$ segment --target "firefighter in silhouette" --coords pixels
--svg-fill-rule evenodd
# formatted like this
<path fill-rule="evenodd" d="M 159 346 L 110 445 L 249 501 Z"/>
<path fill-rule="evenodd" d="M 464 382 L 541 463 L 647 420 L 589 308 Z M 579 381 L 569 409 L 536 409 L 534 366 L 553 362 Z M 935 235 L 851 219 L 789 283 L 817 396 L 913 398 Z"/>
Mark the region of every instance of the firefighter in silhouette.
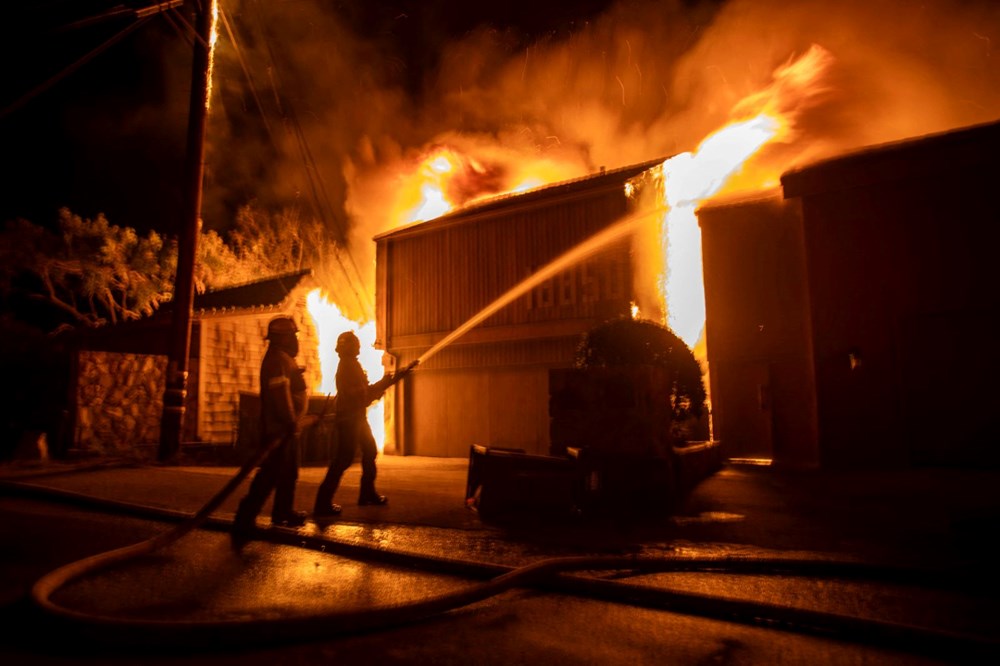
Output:
<path fill-rule="evenodd" d="M 358 359 L 360 351 L 360 341 L 354 333 L 348 331 L 339 335 L 335 349 L 340 358 L 336 379 L 336 401 L 335 420 L 338 439 L 337 450 L 317 493 L 313 515 L 318 519 L 334 517 L 341 513 L 342 507 L 332 502 L 344 471 L 352 464 L 356 451 L 360 450 L 362 471 L 358 504 L 379 506 L 387 504 L 387 498 L 377 492 L 375 487 L 377 446 L 366 416 L 367 407 L 382 396 L 390 386 L 404 378 L 417 363 L 412 364 L 398 373 L 389 375 L 370 385 L 367 376 Z"/>
<path fill-rule="evenodd" d="M 262 462 L 245 496 L 239 504 L 234 523 L 232 536 L 234 545 L 239 547 L 248 539 L 260 511 L 273 489 L 272 524 L 294 527 L 304 524 L 307 513 L 294 510 L 294 497 L 299 465 L 299 434 L 317 421 L 317 417 L 305 414 L 308 407 L 308 393 L 303 375 L 304 370 L 294 362 L 299 350 L 297 334 L 298 328 L 291 317 L 281 316 L 269 322 L 267 333 L 268 346 L 260 367 L 260 446 L 268 446 L 281 440 Z"/>

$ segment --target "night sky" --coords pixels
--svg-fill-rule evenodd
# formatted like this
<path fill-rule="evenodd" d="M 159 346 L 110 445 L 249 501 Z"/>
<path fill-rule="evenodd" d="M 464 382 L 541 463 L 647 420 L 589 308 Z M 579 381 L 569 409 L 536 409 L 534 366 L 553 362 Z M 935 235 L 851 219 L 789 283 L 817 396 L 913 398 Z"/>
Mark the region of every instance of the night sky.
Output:
<path fill-rule="evenodd" d="M 917 6 L 903 0 L 649 0 L 509 1 L 489 6 L 461 0 L 222 0 L 240 46 L 236 48 L 221 25 L 207 138 L 203 217 L 208 228 L 225 231 L 238 208 L 254 199 L 270 210 L 327 206 L 359 243 L 382 231 L 393 175 L 430 147 L 447 141 L 507 169 L 529 157 L 553 157 L 575 165 L 580 175 L 692 150 L 706 135 L 730 122 L 735 103 L 769 84 L 776 68 L 818 43 L 836 59 L 819 106 L 800 110 L 794 143 L 769 150 L 778 171 L 828 155 L 1000 118 L 1000 4 L 993 0 L 926 0 Z M 113 224 L 174 233 L 180 216 L 192 45 L 181 21 L 190 20 L 193 0 L 180 10 L 157 15 L 70 73 L 64 71 L 136 21 L 118 8 L 148 7 L 152 0 L 35 0 L 2 3 L 0 14 L 0 156 L 0 222 L 19 217 L 50 226 L 61 206 L 88 218 L 103 212 Z M 323 196 L 316 196 L 308 170 L 322 178 Z"/>
<path fill-rule="evenodd" d="M 156 16 L 70 73 L 65 71 L 136 21 L 120 11 L 122 0 L 34 0 L 4 4 L 0 17 L 3 27 L 0 121 L 3 168 L 0 216 L 5 221 L 19 216 L 40 224 L 51 224 L 61 205 L 89 218 L 103 212 L 112 223 L 169 232 L 175 228 L 180 202 L 191 46 L 176 13 Z M 361 41 L 374 46 L 390 63 L 387 82 L 419 105 L 425 77 L 435 68 L 441 45 L 483 25 L 507 33 L 515 49 L 536 40 L 568 34 L 610 4 L 604 0 L 574 1 L 571 12 L 553 2 L 507 1 L 490 10 L 472 9 L 480 3 L 420 0 L 319 2 L 311 0 L 276 0 L 271 4 L 291 15 L 317 6 L 338 20 Z M 234 135 L 261 132 L 256 110 L 243 98 L 214 113 L 225 114 Z M 246 188 L 233 187 L 217 196 L 206 187 L 206 205 L 218 219 L 255 194 Z M 255 0 L 223 2 L 238 33 L 254 9 Z M 216 74 L 234 80 L 243 76 L 231 63 Z M 125 8 L 150 6 L 153 0 L 126 0 Z M 226 167 L 220 163 L 207 168 L 217 178 Z M 179 13 L 190 19 L 192 1 L 188 0 Z M 266 168 L 256 167 L 259 176 L 266 177 Z M 266 72 L 257 71 L 258 79 L 266 79 Z"/>

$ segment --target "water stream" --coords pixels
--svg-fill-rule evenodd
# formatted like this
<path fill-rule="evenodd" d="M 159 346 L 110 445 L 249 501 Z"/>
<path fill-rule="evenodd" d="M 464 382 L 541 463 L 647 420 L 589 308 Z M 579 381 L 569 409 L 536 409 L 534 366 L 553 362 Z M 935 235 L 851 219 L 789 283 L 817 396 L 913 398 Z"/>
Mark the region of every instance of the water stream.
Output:
<path fill-rule="evenodd" d="M 611 225 L 558 257 L 510 289 L 435 344 L 417 359 L 417 364 L 422 364 L 442 349 L 502 308 L 543 282 L 608 245 L 630 234 L 642 219 L 653 214 L 663 214 L 664 209 L 658 208 L 652 210 L 631 214 Z"/>

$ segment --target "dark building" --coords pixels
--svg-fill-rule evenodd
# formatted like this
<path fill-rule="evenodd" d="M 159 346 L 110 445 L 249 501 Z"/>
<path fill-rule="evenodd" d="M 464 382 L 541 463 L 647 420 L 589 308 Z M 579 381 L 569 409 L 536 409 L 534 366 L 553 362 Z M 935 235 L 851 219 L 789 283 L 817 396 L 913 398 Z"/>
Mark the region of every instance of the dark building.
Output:
<path fill-rule="evenodd" d="M 872 148 L 790 171 L 781 177 L 782 189 L 739 200 L 714 202 L 700 209 L 707 316 L 706 327 L 714 429 L 726 456 L 773 457 L 775 463 L 793 466 L 881 466 L 997 463 L 1000 354 L 994 322 L 1000 318 L 1000 202 L 997 157 L 1000 153 L 1000 124 L 994 123 Z"/>

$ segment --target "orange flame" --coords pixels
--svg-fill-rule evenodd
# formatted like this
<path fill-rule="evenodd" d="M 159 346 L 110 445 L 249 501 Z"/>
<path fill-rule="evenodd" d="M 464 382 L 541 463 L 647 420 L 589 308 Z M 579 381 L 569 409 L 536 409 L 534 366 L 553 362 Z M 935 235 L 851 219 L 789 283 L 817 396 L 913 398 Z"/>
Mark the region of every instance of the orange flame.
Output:
<path fill-rule="evenodd" d="M 353 321 L 343 315 L 338 307 L 322 296 L 320 289 L 314 289 L 307 296 L 307 310 L 312 317 L 316 326 L 319 340 L 318 349 L 322 379 L 319 386 L 313 387 L 316 391 L 328 394 L 336 393 L 335 376 L 340 361 L 335 351 L 337 336 L 346 331 L 352 331 L 357 335 L 361 343 L 361 352 L 359 361 L 366 372 L 371 383 L 385 375 L 382 363 L 383 352 L 374 348 L 375 336 L 375 327 L 374 322 L 361 323 Z M 385 440 L 384 411 L 383 401 L 379 400 L 368 408 L 367 417 L 379 450 L 383 451 Z"/>
<path fill-rule="evenodd" d="M 734 115 L 753 113 L 752 117 L 732 123 L 705 138 L 694 152 L 678 154 L 660 166 L 666 212 L 661 231 L 665 246 L 666 275 L 661 279 L 661 289 L 666 307 L 668 326 L 691 347 L 695 348 L 704 330 L 705 312 L 700 233 L 695 212 L 698 205 L 722 190 L 731 177 L 742 169 L 745 163 L 768 142 L 789 138 L 796 114 L 815 101 L 824 90 L 818 83 L 832 62 L 831 54 L 815 44 L 801 57 L 775 70 L 772 85 L 742 100 L 734 108 Z M 760 174 L 758 181 L 770 180 L 770 174 Z"/>
<path fill-rule="evenodd" d="M 449 184 L 460 172 L 463 162 L 475 169 L 475 163 L 463 159 L 459 154 L 448 148 L 437 148 L 424 158 L 412 175 L 403 177 L 398 206 L 401 211 L 398 219 L 403 223 L 430 220 L 445 214 L 459 204 L 448 196 Z"/>
<path fill-rule="evenodd" d="M 396 192 L 397 200 L 393 217 L 402 224 L 433 219 L 461 206 L 496 195 L 522 192 L 580 175 L 579 165 L 532 155 L 525 155 L 499 151 L 495 154 L 473 155 L 453 146 L 436 146 L 430 150 L 410 172 L 401 174 Z"/>

